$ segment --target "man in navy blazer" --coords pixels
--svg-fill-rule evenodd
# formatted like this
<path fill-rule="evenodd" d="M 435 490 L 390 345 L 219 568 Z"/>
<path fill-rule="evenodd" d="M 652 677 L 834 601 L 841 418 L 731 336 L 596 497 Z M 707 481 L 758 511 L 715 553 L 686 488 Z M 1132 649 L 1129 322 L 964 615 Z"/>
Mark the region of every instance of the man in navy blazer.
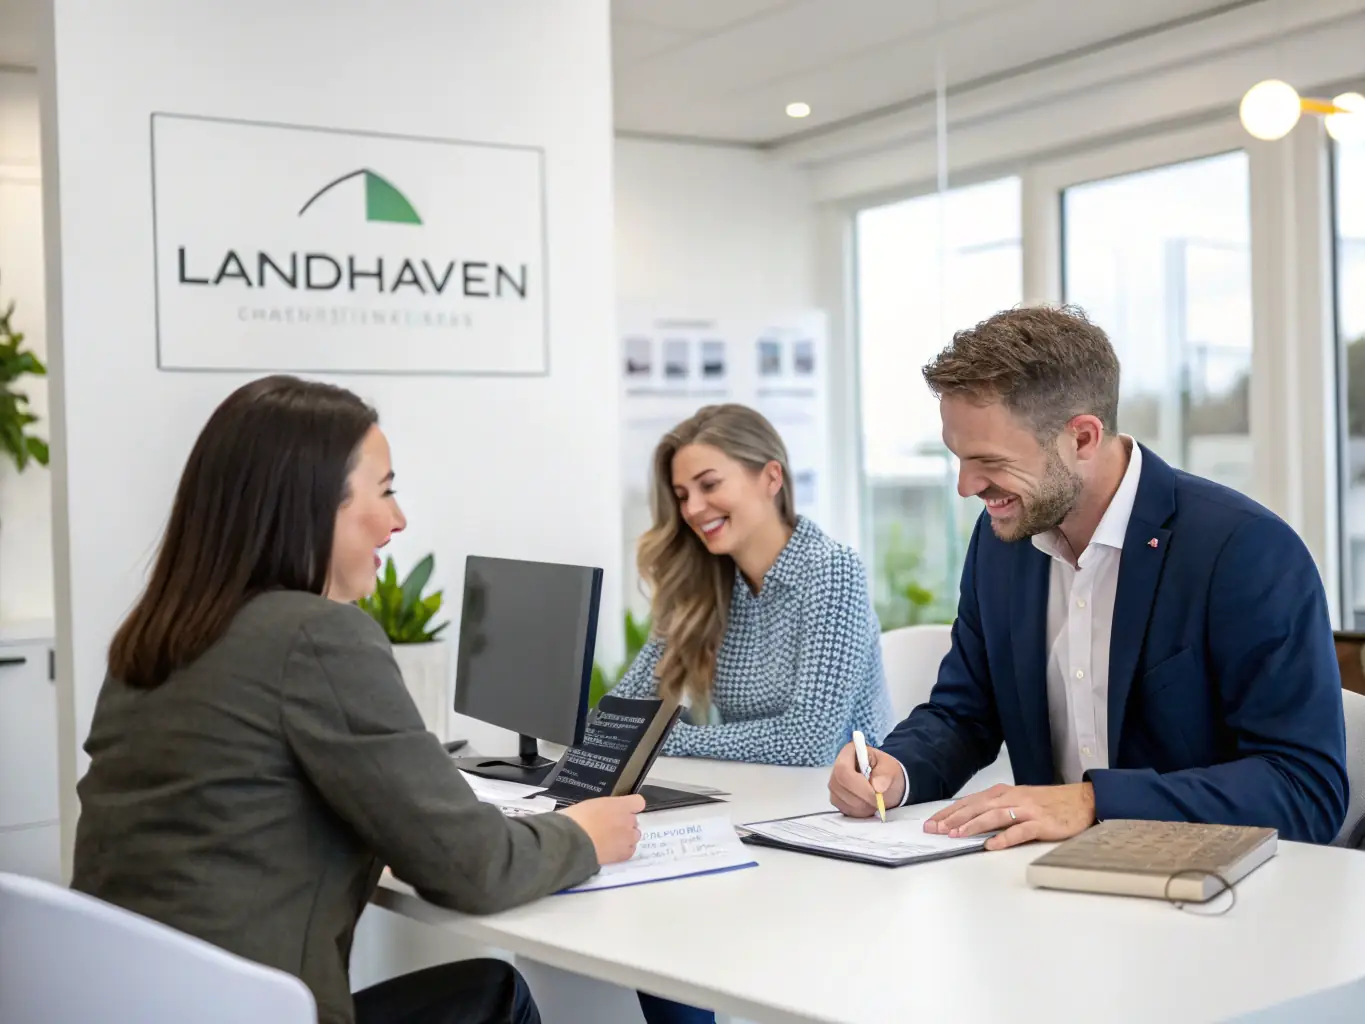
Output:
<path fill-rule="evenodd" d="M 841 752 L 830 779 L 831 800 L 847 815 L 870 816 L 879 790 L 890 806 L 949 799 L 1007 745 L 1016 783 L 964 797 L 932 817 L 925 829 L 958 837 L 999 830 L 987 845 L 993 850 L 1032 840 L 1062 840 L 1106 818 L 1127 818 L 1269 826 L 1290 840 L 1330 843 L 1342 826 L 1348 799 L 1341 683 L 1323 585 L 1309 553 L 1291 527 L 1236 491 L 1172 468 L 1116 429 L 1120 367 L 1106 335 L 1077 310 L 1036 307 L 1007 310 L 958 335 L 924 372 L 940 401 L 944 441 L 960 460 L 959 492 L 987 502 L 967 551 L 951 645 L 931 694 L 871 755 L 871 780 L 860 775 L 851 747 Z"/>

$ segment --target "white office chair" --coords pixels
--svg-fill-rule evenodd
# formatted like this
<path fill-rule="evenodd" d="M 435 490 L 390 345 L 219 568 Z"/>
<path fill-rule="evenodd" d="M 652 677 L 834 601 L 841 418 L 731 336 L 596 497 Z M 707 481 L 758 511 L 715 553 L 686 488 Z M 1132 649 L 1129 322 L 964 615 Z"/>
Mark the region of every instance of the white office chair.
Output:
<path fill-rule="evenodd" d="M 1332 845 L 1345 846 L 1353 831 L 1365 815 L 1365 696 L 1343 688 L 1342 693 L 1345 722 L 1347 768 L 1350 793 L 1347 813 L 1342 827 Z"/>
<path fill-rule="evenodd" d="M 902 721 L 917 706 L 926 702 L 937 679 L 941 662 L 951 648 L 951 625 L 932 624 L 905 627 L 883 633 L 881 639 L 883 665 L 895 721 Z M 1012 784 L 1014 780 L 1008 755 L 1002 746 L 998 759 L 980 772 L 959 791 L 958 795 L 974 792 L 998 783 Z"/>
<path fill-rule="evenodd" d="M 951 647 L 951 626 L 935 624 L 903 627 L 883 633 L 881 637 L 881 650 L 884 670 L 895 720 L 901 721 L 917 706 L 927 700 L 938 675 L 940 664 Z"/>
<path fill-rule="evenodd" d="M 250 961 L 163 925 L 88 896 L 36 879 L 0 872 L 0 1024 L 46 1024 L 59 1021 L 86 1024 L 133 1024 L 186 1021 L 196 1024 L 315 1024 L 317 1016 L 312 992 L 294 976 Z"/>

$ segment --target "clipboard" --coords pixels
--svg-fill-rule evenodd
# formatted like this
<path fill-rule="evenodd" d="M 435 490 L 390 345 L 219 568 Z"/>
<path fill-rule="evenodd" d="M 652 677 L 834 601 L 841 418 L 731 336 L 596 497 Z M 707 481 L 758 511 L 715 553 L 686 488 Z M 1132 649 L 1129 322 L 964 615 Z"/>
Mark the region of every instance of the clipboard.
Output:
<path fill-rule="evenodd" d="M 955 839 L 923 833 L 922 826 L 926 813 L 912 806 L 892 810 L 885 825 L 878 819 L 850 819 L 836 811 L 820 812 L 740 825 L 741 842 L 751 845 L 882 867 L 894 868 L 946 859 L 982 851 L 993 832 L 965 839 Z M 894 824 L 898 824 L 893 837 L 877 837 L 877 831 Z M 828 838 L 822 837 L 821 833 L 834 833 Z"/>

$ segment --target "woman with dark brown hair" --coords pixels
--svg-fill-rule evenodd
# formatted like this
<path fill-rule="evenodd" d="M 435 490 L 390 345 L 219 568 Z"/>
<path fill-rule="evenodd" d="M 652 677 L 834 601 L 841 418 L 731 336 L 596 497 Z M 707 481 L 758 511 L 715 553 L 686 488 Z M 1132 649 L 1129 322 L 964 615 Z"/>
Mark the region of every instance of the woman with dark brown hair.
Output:
<path fill-rule="evenodd" d="M 473 913 L 493 913 L 587 879 L 602 864 L 630 858 L 638 838 L 639 797 L 587 801 L 563 812 L 513 819 L 477 801 L 436 737 L 425 730 L 379 626 L 353 603 L 373 589 L 381 549 L 406 523 L 395 499 L 389 449 L 374 410 L 346 389 L 277 375 L 244 385 L 217 407 L 186 463 L 160 550 L 145 591 L 116 634 L 86 747 L 91 766 L 82 781 L 72 887 L 304 979 L 316 997 L 322 1024 L 536 1022 L 539 1015 L 519 974 L 501 960 L 464 961 L 397 978 L 351 997 L 348 964 L 354 928 L 385 864 L 433 903 Z"/>

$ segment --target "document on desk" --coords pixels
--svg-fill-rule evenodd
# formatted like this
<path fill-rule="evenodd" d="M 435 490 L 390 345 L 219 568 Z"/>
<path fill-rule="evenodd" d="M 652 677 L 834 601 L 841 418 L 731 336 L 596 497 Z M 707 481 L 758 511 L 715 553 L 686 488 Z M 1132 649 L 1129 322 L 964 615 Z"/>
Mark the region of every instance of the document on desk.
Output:
<path fill-rule="evenodd" d="M 644 828 L 635 855 L 627 862 L 603 866 L 598 873 L 583 883 L 565 890 L 569 893 L 615 888 L 757 867 L 757 863 L 740 841 L 733 825 L 728 818 L 718 816 L 664 826 Z"/>
<path fill-rule="evenodd" d="M 462 776 L 480 801 L 496 806 L 506 815 L 511 817 L 555 811 L 556 803 L 552 798 L 534 795 L 543 791 L 541 787 L 487 778 L 460 771 Z"/>
<path fill-rule="evenodd" d="M 836 811 L 742 825 L 741 829 L 748 843 L 884 866 L 899 866 L 980 851 L 992 833 L 960 839 L 926 833 L 923 824 L 937 808 L 910 806 L 889 811 L 886 823 L 875 817 L 859 819 L 847 817 Z"/>

